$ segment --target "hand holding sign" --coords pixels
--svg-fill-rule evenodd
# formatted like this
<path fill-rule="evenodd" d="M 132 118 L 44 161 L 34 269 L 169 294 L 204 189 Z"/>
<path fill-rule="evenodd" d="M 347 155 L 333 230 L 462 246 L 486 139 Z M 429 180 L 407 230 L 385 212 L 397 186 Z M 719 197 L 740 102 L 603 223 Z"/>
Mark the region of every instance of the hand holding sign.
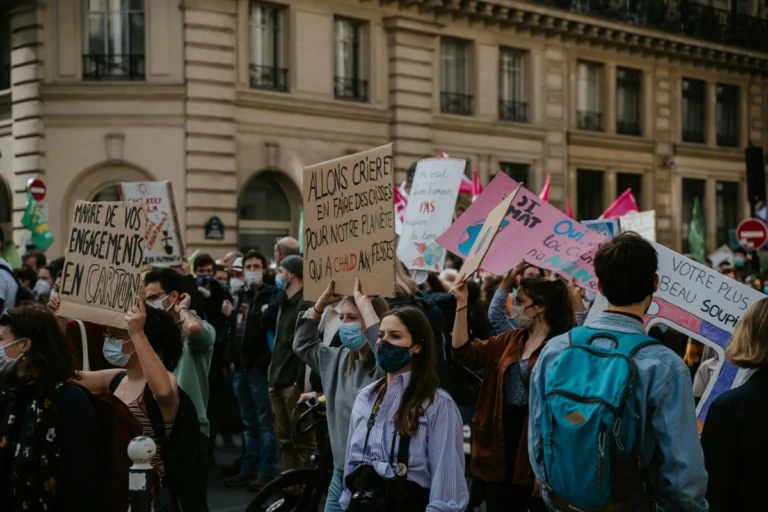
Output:
<path fill-rule="evenodd" d="M 125 316 L 125 321 L 127 325 L 127 331 L 131 338 L 143 333 L 146 320 L 146 314 L 144 301 L 140 297 L 136 296 L 136 305 L 132 307 L 130 311 Z"/>
<path fill-rule="evenodd" d="M 343 296 L 335 293 L 335 281 L 331 280 L 326 288 L 324 292 L 318 300 L 315 305 L 316 311 L 322 313 L 327 307 L 337 303 L 344 298 Z M 359 280 L 356 284 L 356 289 L 359 282 Z"/>

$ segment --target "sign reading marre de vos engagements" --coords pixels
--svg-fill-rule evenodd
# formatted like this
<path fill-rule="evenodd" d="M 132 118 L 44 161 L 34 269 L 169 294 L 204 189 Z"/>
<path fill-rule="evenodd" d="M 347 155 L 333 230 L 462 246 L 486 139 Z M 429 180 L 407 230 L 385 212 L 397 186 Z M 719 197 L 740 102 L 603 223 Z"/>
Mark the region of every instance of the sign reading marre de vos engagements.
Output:
<path fill-rule="evenodd" d="M 393 297 L 396 264 L 394 222 L 395 218 L 393 198 L 394 166 L 391 143 L 384 146 L 308 167 L 304 171 L 304 298 L 315 300 L 320 297 L 331 279 L 336 280 L 335 293 L 352 295 L 356 278 L 360 278 L 365 294 Z"/>
<path fill-rule="evenodd" d="M 74 210 L 69 236 L 66 242 L 66 260 L 62 274 L 61 289 L 61 305 L 57 314 L 64 317 L 84 320 L 103 325 L 126 329 L 124 314 L 134 306 L 141 287 L 141 272 L 146 241 L 147 204 L 132 202 L 94 202 L 78 201 Z"/>

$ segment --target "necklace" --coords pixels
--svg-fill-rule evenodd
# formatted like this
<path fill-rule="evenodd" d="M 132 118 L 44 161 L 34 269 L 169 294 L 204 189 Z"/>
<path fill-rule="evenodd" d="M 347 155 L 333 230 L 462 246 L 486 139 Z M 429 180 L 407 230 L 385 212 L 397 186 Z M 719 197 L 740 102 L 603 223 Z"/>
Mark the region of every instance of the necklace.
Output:
<path fill-rule="evenodd" d="M 121 398 L 125 397 L 125 396 L 130 389 L 137 383 L 135 382 L 141 382 L 137 380 L 138 381 L 133 381 L 132 383 L 125 385 L 124 389 L 121 395 Z M 129 379 L 128 380 L 126 377 L 125 382 L 128 382 Z"/>

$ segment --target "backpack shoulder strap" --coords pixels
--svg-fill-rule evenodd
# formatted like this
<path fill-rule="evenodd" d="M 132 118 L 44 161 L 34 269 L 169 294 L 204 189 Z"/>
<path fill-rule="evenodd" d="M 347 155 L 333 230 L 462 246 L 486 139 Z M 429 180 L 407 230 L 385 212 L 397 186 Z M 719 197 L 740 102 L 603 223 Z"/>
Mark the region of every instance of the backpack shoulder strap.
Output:
<path fill-rule="evenodd" d="M 571 346 L 590 346 L 597 339 L 610 339 L 617 347 L 619 343 L 617 335 L 620 334 L 612 331 L 596 329 L 585 326 L 580 327 L 577 327 L 569 331 L 569 340 Z"/>
<path fill-rule="evenodd" d="M 660 344 L 657 340 L 645 334 L 635 333 L 637 334 L 621 334 L 619 338 L 620 342 L 617 350 L 629 358 L 633 358 L 638 351 L 647 346 Z"/>
<path fill-rule="evenodd" d="M 123 371 L 125 372 L 119 372 L 111 381 L 109 387 L 109 391 L 114 394 L 115 390 L 116 390 L 120 383 L 127 374 L 127 372 Z M 84 346 L 84 350 L 88 349 Z"/>

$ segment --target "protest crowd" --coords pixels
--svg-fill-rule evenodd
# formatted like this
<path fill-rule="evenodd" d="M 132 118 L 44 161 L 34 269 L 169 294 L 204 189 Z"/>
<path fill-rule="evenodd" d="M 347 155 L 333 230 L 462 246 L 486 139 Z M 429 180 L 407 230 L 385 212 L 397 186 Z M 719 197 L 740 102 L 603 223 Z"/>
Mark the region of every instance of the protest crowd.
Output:
<path fill-rule="evenodd" d="M 342 209 L 336 221 L 357 219 L 365 207 L 390 212 L 349 224 L 345 233 L 317 228 L 321 209 L 306 203 L 302 240 L 281 237 L 272 248 L 242 252 L 179 254 L 179 262 L 140 264 L 135 294 L 130 280 L 87 282 L 74 256 L 91 258 L 105 248 L 69 253 L 56 257 L 28 247 L 18 268 L 0 257 L 0 511 L 126 511 L 136 491 L 129 483 L 128 443 L 142 435 L 155 441 L 148 480 L 153 511 L 206 511 L 208 479 L 213 472 L 222 472 L 232 493 L 253 493 L 255 510 L 398 511 L 458 512 L 463 511 L 765 511 L 768 444 L 762 430 L 768 419 L 768 278 L 753 266 L 755 256 L 739 250 L 718 262 L 675 253 L 631 231 L 604 234 L 592 231 L 523 188 L 491 185 L 460 215 L 455 210 L 462 165 L 453 186 L 441 174 L 415 163 L 408 207 L 399 212 L 393 204 L 405 191 L 392 188 L 391 156 L 379 165 L 374 154 L 360 187 L 390 186 L 370 194 L 355 190 L 371 204 Z M 453 196 L 439 218 L 420 223 L 416 187 L 431 176 L 452 192 L 435 194 L 436 201 Z M 242 452 L 233 465 L 216 464 L 216 445 L 236 441 Z M 91 296 L 104 286 L 115 296 L 96 305 L 78 295 L 80 279 Z M 437 232 L 418 243 L 417 228 Z M 0 237 L 0 255 L 12 245 L 10 237 Z M 316 167 L 305 170 L 305 187 L 311 184 Z M 327 189 L 304 197 L 323 202 Z M 573 263 L 556 259 L 578 254 Z"/>

